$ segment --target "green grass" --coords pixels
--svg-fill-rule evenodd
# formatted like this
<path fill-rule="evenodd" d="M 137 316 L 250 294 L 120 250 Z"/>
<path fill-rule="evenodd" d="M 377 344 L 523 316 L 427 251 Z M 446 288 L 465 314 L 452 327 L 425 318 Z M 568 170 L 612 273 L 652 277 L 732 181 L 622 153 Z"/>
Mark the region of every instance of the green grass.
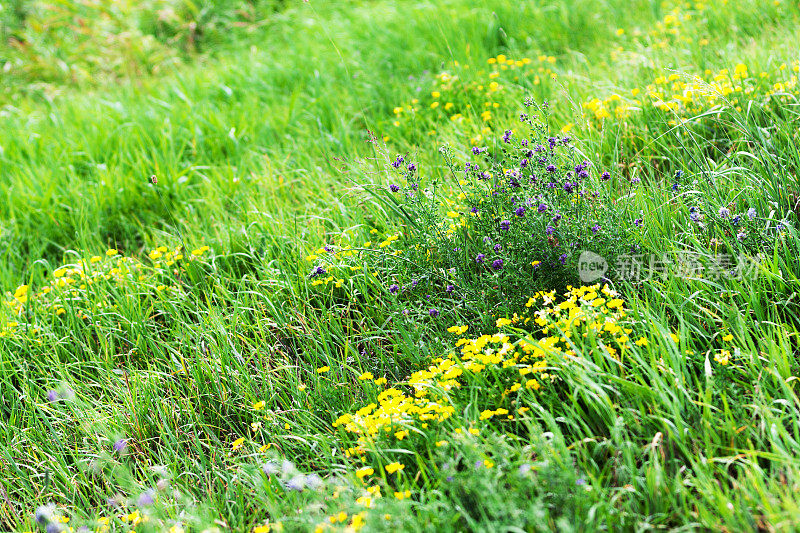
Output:
<path fill-rule="evenodd" d="M 0 331 L 0 530 L 33 531 L 35 510 L 52 502 L 73 528 L 103 529 L 99 517 L 108 517 L 110 530 L 249 530 L 268 523 L 287 532 L 342 529 L 430 531 L 649 530 L 793 530 L 798 510 L 800 407 L 798 400 L 798 168 L 797 3 L 735 0 L 723 4 L 563 0 L 556 2 L 202 2 L 155 0 L 141 2 L 10 2 L 0 11 L 0 286 L 5 294 Z M 632 332 L 623 358 L 613 356 L 586 326 L 557 323 L 545 335 L 534 322 L 495 326 L 506 310 L 524 316 L 548 305 L 524 306 L 530 294 L 511 294 L 501 307 L 478 297 L 490 281 L 472 281 L 465 296 L 445 294 L 436 284 L 447 274 L 439 256 L 411 265 L 384 252 L 434 240 L 379 192 L 395 179 L 388 164 L 400 152 L 419 165 L 422 185 L 459 205 L 455 184 L 438 148 L 448 144 L 461 162 L 472 145 L 496 147 L 504 129 L 517 129 L 524 97 L 550 102 L 552 130 L 569 125 L 579 154 L 613 173 L 607 192 L 627 216 L 646 220 L 631 242 L 644 254 L 763 252 L 759 267 L 747 277 L 687 277 L 674 269 L 639 283 L 614 283 L 628 311 L 614 320 Z M 554 336 L 567 344 L 543 356 L 552 379 L 540 379 L 542 388 L 503 394 L 518 378 L 498 363 L 458 376 L 459 388 L 431 384 L 427 397 L 454 408 L 452 416 L 428 424 L 412 416 L 368 442 L 333 422 L 385 398 L 378 395 L 392 386 L 413 398 L 407 379 L 459 350 L 453 325 L 469 325 L 468 339 L 503 330 L 512 344 Z M 672 97 L 672 84 L 699 74 L 708 83 L 724 68 L 726 81 L 754 88 L 676 111 L 652 106 L 648 84 Z M 585 103 L 617 93 L 633 111 L 601 121 Z M 745 240 L 715 216 L 726 205 L 732 213 L 759 212 Z M 389 283 L 409 284 L 421 272 L 422 289 L 399 297 L 388 292 Z M 501 55 L 531 62 L 505 71 L 486 61 Z M 330 265 L 330 283 L 308 276 L 321 260 Z M 162 245 L 185 256 L 173 264 L 151 252 Z M 702 206 L 706 227 L 693 223 L 688 208 Z M 748 65 L 746 80 L 730 80 L 738 64 Z M 676 169 L 685 172 L 678 192 L 671 190 Z M 431 318 L 427 290 L 443 313 Z M 480 413 L 505 408 L 514 420 Z M 450 121 L 448 101 L 465 119 Z M 378 243 L 397 233 L 400 240 L 380 249 Z M 396 461 L 406 468 L 393 474 L 384 468 Z M 28 302 L 18 292 L 20 285 L 30 285 Z M 90 284 L 76 270 L 83 260 Z M 680 80 L 654 82 L 677 72 Z M 731 351 L 725 365 L 714 358 Z"/>

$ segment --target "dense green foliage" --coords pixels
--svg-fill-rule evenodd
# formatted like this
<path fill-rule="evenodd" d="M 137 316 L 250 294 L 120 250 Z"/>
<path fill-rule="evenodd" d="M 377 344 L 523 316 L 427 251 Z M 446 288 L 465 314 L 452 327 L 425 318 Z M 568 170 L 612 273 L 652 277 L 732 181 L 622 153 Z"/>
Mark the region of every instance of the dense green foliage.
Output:
<path fill-rule="evenodd" d="M 364 2 L 35 0 L 0 3 L 0 429 L 0 530 L 326 531 L 331 530 L 483 531 L 708 529 L 793 531 L 798 517 L 800 406 L 798 395 L 800 132 L 796 1 L 697 1 Z M 581 251 L 597 252 L 610 266 L 599 278 L 581 282 Z"/>

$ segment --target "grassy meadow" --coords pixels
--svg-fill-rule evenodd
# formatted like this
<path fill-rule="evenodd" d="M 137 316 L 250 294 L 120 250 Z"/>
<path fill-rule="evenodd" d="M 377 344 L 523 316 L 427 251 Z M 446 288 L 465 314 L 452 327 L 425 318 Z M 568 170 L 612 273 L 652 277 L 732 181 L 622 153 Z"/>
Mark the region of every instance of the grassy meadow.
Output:
<path fill-rule="evenodd" d="M 0 532 L 505 531 L 796 531 L 800 522 L 800 243 L 798 232 L 800 209 L 800 4 L 795 0 L 527 0 L 523 2 L 295 0 L 0 0 Z"/>

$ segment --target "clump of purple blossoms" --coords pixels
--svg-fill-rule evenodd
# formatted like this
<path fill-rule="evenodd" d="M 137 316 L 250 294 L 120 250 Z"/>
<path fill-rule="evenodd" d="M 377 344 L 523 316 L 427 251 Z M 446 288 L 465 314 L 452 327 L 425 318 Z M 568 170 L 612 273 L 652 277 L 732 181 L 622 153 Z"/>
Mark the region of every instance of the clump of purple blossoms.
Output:
<path fill-rule="evenodd" d="M 439 314 L 440 314 L 438 310 L 434 308 L 433 308 L 429 310 L 429 315 L 434 318 L 439 316 Z"/>
<path fill-rule="evenodd" d="M 396 159 L 390 164 L 396 169 L 400 167 L 404 161 L 404 159 L 402 156 L 398 155 Z"/>
<path fill-rule="evenodd" d="M 478 147 L 474 147 L 472 148 L 472 152 L 474 155 L 478 155 L 483 153 L 487 151 L 488 149 L 485 147 L 480 148 Z"/>
<path fill-rule="evenodd" d="M 485 254 L 481 253 L 479 253 L 475 258 L 476 263 L 481 264 L 483 264 L 485 261 Z"/>
<path fill-rule="evenodd" d="M 392 294 L 394 294 L 398 292 L 399 291 L 399 287 L 397 284 L 393 284 L 389 286 L 388 291 Z"/>
<path fill-rule="evenodd" d="M 146 507 L 151 506 L 155 503 L 154 496 L 155 492 L 151 489 L 149 489 L 141 494 L 137 500 L 137 507 Z"/>
<path fill-rule="evenodd" d="M 546 228 L 546 233 L 547 235 L 551 235 L 554 233 L 555 229 L 552 225 L 548 225 Z"/>
<path fill-rule="evenodd" d="M 510 221 L 508 220 L 504 220 L 500 222 L 500 229 L 503 231 L 508 231 L 510 228 Z"/>
<path fill-rule="evenodd" d="M 595 224 L 595 225 L 591 227 L 592 232 L 596 234 L 597 233 L 600 231 L 601 227 L 599 224 Z"/>
<path fill-rule="evenodd" d="M 515 209 L 515 215 L 518 217 L 524 217 L 525 215 L 526 210 L 524 206 L 521 206 Z"/>
<path fill-rule="evenodd" d="M 545 203 L 541 203 L 538 207 L 538 212 L 540 213 L 544 213 L 548 208 L 548 207 Z"/>
<path fill-rule="evenodd" d="M 401 189 L 400 188 L 398 185 L 394 184 L 390 184 L 389 187 L 392 193 L 393 192 L 397 192 Z"/>
<path fill-rule="evenodd" d="M 310 277 L 314 277 L 321 276 L 327 274 L 327 273 L 326 269 L 322 266 L 317 266 L 312 272 L 310 276 Z"/>
<path fill-rule="evenodd" d="M 606 171 L 604 171 L 601 175 L 601 179 L 602 181 L 606 181 L 610 180 L 611 176 L 610 172 Z"/>
<path fill-rule="evenodd" d="M 413 163 L 409 163 L 407 167 L 407 170 L 411 173 L 415 172 L 417 170 L 417 166 Z"/>
<path fill-rule="evenodd" d="M 503 260 L 501 259 L 497 259 L 492 262 L 492 268 L 497 271 L 498 270 L 502 269 L 503 265 Z"/>
<path fill-rule="evenodd" d="M 730 215 L 730 211 L 729 209 L 725 207 L 721 207 L 718 213 L 720 217 L 721 218 L 725 219 L 726 218 Z"/>
<path fill-rule="evenodd" d="M 502 245 L 498 243 L 493 246 L 493 250 L 496 252 L 500 252 L 502 249 Z"/>
<path fill-rule="evenodd" d="M 504 143 L 508 143 L 512 135 L 512 130 L 506 130 L 502 138 Z"/>
<path fill-rule="evenodd" d="M 757 213 L 756 209 L 754 207 L 750 207 L 747 212 L 747 216 L 751 219 L 753 219 L 756 217 Z"/>

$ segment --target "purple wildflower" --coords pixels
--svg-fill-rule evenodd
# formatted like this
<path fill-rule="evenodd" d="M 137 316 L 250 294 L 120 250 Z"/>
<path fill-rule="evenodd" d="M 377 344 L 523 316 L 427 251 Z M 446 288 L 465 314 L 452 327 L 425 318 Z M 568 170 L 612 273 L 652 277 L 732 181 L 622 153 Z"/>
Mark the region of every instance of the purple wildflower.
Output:
<path fill-rule="evenodd" d="M 757 213 L 756 209 L 754 207 L 750 207 L 747 212 L 747 216 L 751 219 L 753 219 L 756 217 Z"/>
<path fill-rule="evenodd" d="M 517 208 L 516 207 L 515 214 L 518 217 L 523 217 L 525 216 L 525 212 L 526 210 L 524 206 L 521 206 Z"/>
<path fill-rule="evenodd" d="M 128 443 L 126 439 L 118 439 L 113 445 L 113 450 L 120 453 L 125 451 L 127 447 Z"/>
<path fill-rule="evenodd" d="M 721 207 L 718 213 L 721 218 L 726 218 L 730 215 L 730 211 L 729 209 L 725 207 Z"/>
<path fill-rule="evenodd" d="M 546 228 L 546 233 L 547 235 L 551 235 L 554 233 L 555 229 L 552 225 L 548 225 Z"/>
<path fill-rule="evenodd" d="M 510 228 L 510 221 L 508 220 L 504 220 L 500 222 L 500 229 L 504 231 L 508 231 Z"/>
<path fill-rule="evenodd" d="M 541 203 L 538 207 L 538 211 L 539 213 L 543 213 L 547 211 L 548 207 L 545 203 Z"/>
<path fill-rule="evenodd" d="M 396 159 L 396 160 L 391 163 L 394 168 L 399 168 L 404 161 L 404 159 L 402 156 L 398 155 Z"/>
<path fill-rule="evenodd" d="M 434 308 L 433 308 L 429 310 L 429 315 L 434 318 L 439 316 L 439 314 L 440 314 L 438 310 Z"/>
<path fill-rule="evenodd" d="M 634 225 L 638 227 L 641 227 L 643 223 L 643 219 L 639 218 L 634 220 Z"/>
<path fill-rule="evenodd" d="M 554 165 L 550 164 L 546 167 L 546 170 L 551 173 L 555 173 L 557 169 Z"/>
<path fill-rule="evenodd" d="M 611 176 L 610 172 L 606 171 L 604 171 L 601 175 L 601 180 L 604 181 L 608 181 L 611 177 Z"/>
<path fill-rule="evenodd" d="M 146 507 L 151 506 L 155 503 L 154 498 L 154 492 L 151 488 L 141 494 L 137 501 L 137 507 Z"/>
<path fill-rule="evenodd" d="M 312 490 L 316 490 L 323 486 L 323 481 L 319 475 L 315 473 L 313 473 L 305 476 L 304 480 L 305 486 Z"/>
<path fill-rule="evenodd" d="M 417 170 L 417 166 L 413 163 L 411 163 L 407 166 L 407 170 L 411 173 L 415 172 Z"/>
<path fill-rule="evenodd" d="M 396 284 L 391 284 L 388 289 L 391 294 L 394 294 L 398 292 L 399 290 L 399 286 Z"/>
<path fill-rule="evenodd" d="M 446 286 L 446 292 L 449 294 L 451 294 L 455 289 L 454 285 L 451 284 Z"/>
<path fill-rule="evenodd" d="M 508 143 L 512 135 L 512 131 L 510 130 L 506 130 L 502 138 L 504 143 Z"/>
<path fill-rule="evenodd" d="M 485 261 L 485 254 L 481 253 L 479 253 L 475 258 L 476 263 L 481 264 L 483 264 Z"/>
<path fill-rule="evenodd" d="M 390 187 L 391 192 L 397 192 L 401 189 L 400 188 L 398 185 L 394 184 L 390 184 L 389 189 Z"/>
<path fill-rule="evenodd" d="M 559 257 L 559 261 L 560 261 L 562 265 L 565 265 L 567 257 L 567 253 L 563 254 Z"/>
<path fill-rule="evenodd" d="M 595 224 L 595 225 L 591 227 L 592 232 L 596 234 L 597 233 L 600 231 L 601 227 L 599 224 Z"/>
<path fill-rule="evenodd" d="M 305 489 L 305 476 L 301 474 L 294 476 L 285 482 L 286 488 L 292 491 L 301 492 Z"/>
<path fill-rule="evenodd" d="M 498 243 L 493 246 L 493 250 L 496 252 L 500 252 L 502 249 L 502 245 L 499 243 Z"/>
<path fill-rule="evenodd" d="M 491 266 L 495 271 L 500 270 L 503 266 L 503 260 L 501 259 L 497 259 L 493 261 Z"/>

